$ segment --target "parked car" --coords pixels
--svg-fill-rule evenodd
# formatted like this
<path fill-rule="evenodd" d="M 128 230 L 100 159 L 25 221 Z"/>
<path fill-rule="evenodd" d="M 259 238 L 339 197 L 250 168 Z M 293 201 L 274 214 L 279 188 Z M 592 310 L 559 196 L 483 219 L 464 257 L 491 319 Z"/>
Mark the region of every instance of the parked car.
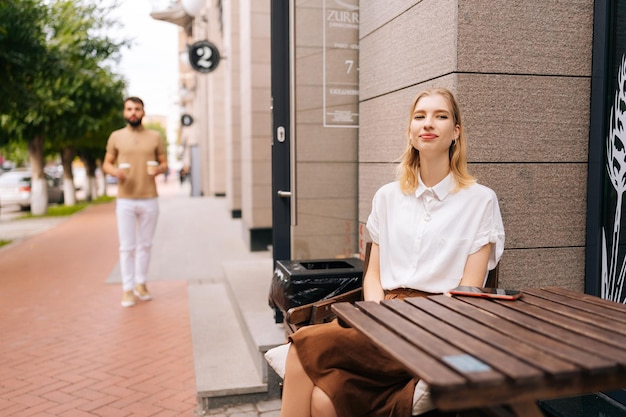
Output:
<path fill-rule="evenodd" d="M 14 205 L 19 205 L 22 210 L 26 210 L 30 208 L 31 202 L 31 174 L 30 170 L 23 169 L 19 169 L 0 174 L 0 207 L 4 207 Z M 62 186 L 59 180 L 52 177 L 44 173 L 46 180 L 49 204 L 64 204 L 64 196 Z"/>

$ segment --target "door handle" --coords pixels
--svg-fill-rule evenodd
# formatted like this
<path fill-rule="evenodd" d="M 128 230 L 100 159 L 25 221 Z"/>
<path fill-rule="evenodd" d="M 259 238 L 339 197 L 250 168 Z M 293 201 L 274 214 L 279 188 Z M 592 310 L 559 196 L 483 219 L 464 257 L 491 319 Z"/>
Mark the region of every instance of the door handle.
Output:
<path fill-rule="evenodd" d="M 279 197 L 284 198 L 290 198 L 292 194 L 291 191 L 289 191 L 279 190 L 277 193 Z"/>

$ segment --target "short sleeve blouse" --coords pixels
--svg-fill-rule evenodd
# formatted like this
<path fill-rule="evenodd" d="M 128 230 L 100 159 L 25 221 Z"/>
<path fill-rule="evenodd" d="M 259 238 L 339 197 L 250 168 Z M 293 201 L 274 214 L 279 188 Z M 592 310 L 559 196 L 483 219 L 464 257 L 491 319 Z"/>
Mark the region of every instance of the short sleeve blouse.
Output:
<path fill-rule="evenodd" d="M 433 293 L 443 293 L 458 285 L 462 277 L 467 257 L 488 243 L 492 243 L 488 267 L 493 270 L 503 253 L 505 234 L 497 197 L 490 188 L 477 184 L 454 191 L 455 184 L 454 177 L 450 174 L 433 188 L 427 188 L 419 179 L 419 186 L 413 195 L 403 194 L 398 181 L 384 185 L 375 194 L 367 225 L 372 240 L 380 246 L 380 276 L 383 289 L 410 288 Z"/>

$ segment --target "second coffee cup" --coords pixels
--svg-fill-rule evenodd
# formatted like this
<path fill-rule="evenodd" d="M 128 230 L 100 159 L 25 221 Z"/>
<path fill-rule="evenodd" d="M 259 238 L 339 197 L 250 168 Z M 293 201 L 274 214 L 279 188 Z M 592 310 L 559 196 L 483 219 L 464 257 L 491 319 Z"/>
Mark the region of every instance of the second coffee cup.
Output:
<path fill-rule="evenodd" d="M 157 170 L 158 162 L 154 161 L 148 161 L 147 164 L 147 173 L 150 175 L 155 175 Z"/>

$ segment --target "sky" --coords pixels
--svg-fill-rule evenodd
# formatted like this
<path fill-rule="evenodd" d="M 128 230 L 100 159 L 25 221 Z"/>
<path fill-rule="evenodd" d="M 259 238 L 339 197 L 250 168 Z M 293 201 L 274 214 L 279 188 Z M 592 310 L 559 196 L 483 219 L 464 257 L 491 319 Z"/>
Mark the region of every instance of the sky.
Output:
<path fill-rule="evenodd" d="M 131 39 L 131 47 L 122 49 L 122 61 L 112 69 L 127 80 L 127 95 L 139 96 L 145 102 L 146 116 L 165 116 L 178 118 L 178 101 L 178 26 L 170 23 L 153 19 L 150 15 L 152 8 L 152 3 L 163 5 L 164 1 L 146 0 L 119 0 L 117 8 L 110 13 L 110 17 L 122 23 L 122 27 L 111 28 L 108 34 L 116 39 Z M 115 0 L 107 0 L 100 3 L 104 5 L 114 4 Z M 174 122 L 168 121 L 169 128 Z"/>

